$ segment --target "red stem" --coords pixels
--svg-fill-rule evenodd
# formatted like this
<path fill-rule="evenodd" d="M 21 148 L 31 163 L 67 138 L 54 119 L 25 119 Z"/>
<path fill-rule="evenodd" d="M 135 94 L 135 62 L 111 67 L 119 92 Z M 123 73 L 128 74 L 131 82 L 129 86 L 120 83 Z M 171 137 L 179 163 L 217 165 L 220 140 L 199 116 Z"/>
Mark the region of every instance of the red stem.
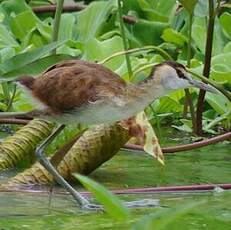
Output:
<path fill-rule="evenodd" d="M 212 138 L 197 142 L 189 144 L 184 145 L 180 145 L 171 147 L 166 147 L 162 148 L 163 153 L 171 153 L 184 151 L 191 150 L 197 148 L 198 148 L 209 145 L 209 144 L 213 144 L 218 142 L 226 140 L 231 139 L 231 132 L 227 132 L 229 133 L 222 134 Z M 130 144 L 126 144 L 124 147 L 128 149 L 136 150 L 140 151 L 143 151 L 143 147 L 138 145 Z"/>
<path fill-rule="evenodd" d="M 113 193 L 122 195 L 125 194 L 148 194 L 152 193 L 169 192 L 173 192 L 202 191 L 209 191 L 213 190 L 218 187 L 225 190 L 227 189 L 231 189 L 231 183 L 226 183 L 228 184 L 207 184 L 193 185 L 173 186 L 153 187 L 140 188 L 120 189 L 112 190 Z M 30 190 L 34 187 L 29 185 L 30 189 L 25 189 L 27 186 L 24 185 L 13 188 L 14 187 L 7 189 L 9 188 L 0 187 L 0 191 L 4 191 L 11 192 L 16 191 L 29 192 L 42 193 L 45 191 L 41 190 Z M 92 194 L 89 192 L 85 191 L 80 193 L 85 196 L 89 196 Z M 58 192 L 58 194 L 66 194 L 66 192 Z"/>
<path fill-rule="evenodd" d="M 229 133 L 222 134 L 212 138 L 197 142 L 189 144 L 184 145 L 180 145 L 171 147 L 166 147 L 162 148 L 163 153 L 171 153 L 185 151 L 193 149 L 198 148 L 212 144 L 226 140 L 231 139 L 231 132 L 227 132 Z M 0 124 L 17 124 L 26 125 L 31 120 L 13 118 L 7 119 L 9 118 L 1 118 L 0 120 Z M 124 147 L 128 149 L 143 151 L 143 147 L 138 145 L 130 144 L 126 144 Z"/>
<path fill-rule="evenodd" d="M 214 28 L 215 17 L 214 6 L 214 0 L 209 0 L 209 19 L 207 33 L 207 39 L 206 43 L 205 54 L 204 63 L 205 63 L 203 71 L 203 75 L 207 78 L 209 78 L 210 72 L 211 61 L 212 53 L 213 38 Z M 203 134 L 202 123 L 202 117 L 204 109 L 204 100 L 206 91 L 202 90 L 200 90 L 198 100 L 196 118 L 196 134 L 201 136 Z"/>
<path fill-rule="evenodd" d="M 55 12 L 56 10 L 56 5 L 48 5 L 50 6 L 45 6 L 33 7 L 32 10 L 36 13 L 38 14 L 43 13 Z M 72 5 L 67 5 L 63 6 L 63 12 L 71 12 L 80 11 L 86 8 L 87 6 L 88 5 L 79 4 L 76 4 Z M 123 21 L 129 24 L 134 24 L 139 20 L 134 17 L 129 16 L 125 15 L 123 15 Z"/>

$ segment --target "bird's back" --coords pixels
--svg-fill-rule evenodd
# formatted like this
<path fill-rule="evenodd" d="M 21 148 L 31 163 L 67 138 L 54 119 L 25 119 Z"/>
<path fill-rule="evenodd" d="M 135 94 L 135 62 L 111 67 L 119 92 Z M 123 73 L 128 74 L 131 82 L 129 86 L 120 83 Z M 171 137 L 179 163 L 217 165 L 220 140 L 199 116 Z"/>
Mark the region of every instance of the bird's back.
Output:
<path fill-rule="evenodd" d="M 34 97 L 45 105 L 55 113 L 60 113 L 78 109 L 90 103 L 94 103 L 100 100 L 105 100 L 122 94 L 126 85 L 126 83 L 116 74 L 107 68 L 101 65 L 80 60 L 69 60 L 51 67 L 38 77 L 34 79 L 29 77 L 22 77 L 19 81 L 22 85 L 29 89 Z"/>

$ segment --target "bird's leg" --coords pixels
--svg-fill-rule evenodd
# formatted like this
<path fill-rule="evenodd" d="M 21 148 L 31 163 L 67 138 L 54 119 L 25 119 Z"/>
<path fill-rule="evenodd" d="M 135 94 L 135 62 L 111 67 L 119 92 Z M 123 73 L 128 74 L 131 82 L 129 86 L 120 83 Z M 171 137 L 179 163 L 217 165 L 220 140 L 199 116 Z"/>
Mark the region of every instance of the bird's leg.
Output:
<path fill-rule="evenodd" d="M 48 137 L 41 145 L 36 148 L 36 155 L 39 161 L 48 172 L 54 177 L 55 181 L 65 188 L 74 198 L 77 201 L 81 208 L 94 209 L 98 209 L 95 205 L 91 205 L 87 199 L 86 199 L 68 183 L 58 172 L 46 157 L 45 158 L 44 151 L 46 148 L 60 132 L 64 129 L 65 125 L 59 125 L 52 133 L 52 134 L 48 136 Z"/>

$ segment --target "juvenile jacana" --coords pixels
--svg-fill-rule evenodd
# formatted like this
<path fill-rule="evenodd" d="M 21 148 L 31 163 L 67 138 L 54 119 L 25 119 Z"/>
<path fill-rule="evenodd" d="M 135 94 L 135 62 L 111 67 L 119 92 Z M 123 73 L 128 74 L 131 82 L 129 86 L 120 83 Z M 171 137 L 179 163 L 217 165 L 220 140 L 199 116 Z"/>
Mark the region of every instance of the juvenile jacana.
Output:
<path fill-rule="evenodd" d="M 186 70 L 184 66 L 176 62 L 168 61 L 155 65 L 148 78 L 142 82 L 136 85 L 124 81 L 118 75 L 102 65 L 80 60 L 71 60 L 53 66 L 44 72 L 43 74 L 36 78 L 28 76 L 21 77 L 18 82 L 22 87 L 28 91 L 38 104 L 37 108 L 31 111 L 24 113 L 13 113 L 12 116 L 19 115 L 25 115 L 33 117 L 39 117 L 62 124 L 48 138 L 48 139 L 37 148 L 36 153 L 42 165 L 53 175 L 57 182 L 67 189 L 75 198 L 81 206 L 89 205 L 88 201 L 84 198 L 65 181 L 43 155 L 44 149 L 63 128 L 65 124 L 72 124 L 85 123 L 90 125 L 104 123 L 113 123 L 130 117 L 137 114 L 141 111 L 157 98 L 167 94 L 174 90 L 195 87 L 213 92 L 213 88 L 201 82 L 192 79 Z M 5 113 L 0 116 L 5 116 L 9 117 L 9 113 Z"/>

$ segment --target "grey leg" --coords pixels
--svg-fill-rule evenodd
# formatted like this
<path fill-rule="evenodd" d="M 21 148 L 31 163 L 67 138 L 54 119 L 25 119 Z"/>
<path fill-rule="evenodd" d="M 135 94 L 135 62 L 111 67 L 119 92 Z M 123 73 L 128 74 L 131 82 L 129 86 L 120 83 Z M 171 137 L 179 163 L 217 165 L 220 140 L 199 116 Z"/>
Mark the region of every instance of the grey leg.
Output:
<path fill-rule="evenodd" d="M 88 200 L 86 199 L 68 183 L 58 172 L 46 157 L 45 158 L 44 151 L 46 148 L 60 132 L 64 129 L 65 125 L 59 125 L 52 133 L 41 145 L 36 148 L 36 155 L 39 161 L 50 174 L 54 177 L 55 181 L 65 188 L 74 198 L 82 208 L 87 207 L 91 207 L 91 206 Z"/>
<path fill-rule="evenodd" d="M 89 210 L 103 210 L 103 206 L 102 205 L 92 204 L 86 199 L 76 190 L 62 177 L 50 162 L 44 155 L 44 151 L 48 145 L 52 142 L 57 135 L 64 129 L 65 125 L 59 125 L 52 133 L 41 145 L 36 148 L 36 155 L 39 161 L 44 167 L 54 178 L 57 183 L 58 183 L 68 191 L 74 198 L 80 206 L 81 208 Z M 134 207 L 139 207 L 156 206 L 159 202 L 155 200 L 149 200 L 144 200 L 134 201 L 128 202 L 124 202 L 125 206 L 129 207 L 130 208 Z"/>

